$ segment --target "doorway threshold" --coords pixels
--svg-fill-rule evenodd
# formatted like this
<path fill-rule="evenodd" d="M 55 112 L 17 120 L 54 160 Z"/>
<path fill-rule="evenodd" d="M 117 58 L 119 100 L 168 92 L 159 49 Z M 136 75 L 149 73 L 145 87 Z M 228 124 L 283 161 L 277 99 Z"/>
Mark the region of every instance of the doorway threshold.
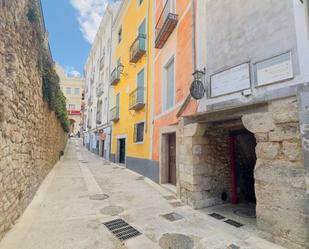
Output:
<path fill-rule="evenodd" d="M 161 186 L 173 194 L 177 195 L 175 194 L 177 194 L 177 190 L 176 186 L 168 183 L 164 183 L 166 184 L 161 184 Z"/>

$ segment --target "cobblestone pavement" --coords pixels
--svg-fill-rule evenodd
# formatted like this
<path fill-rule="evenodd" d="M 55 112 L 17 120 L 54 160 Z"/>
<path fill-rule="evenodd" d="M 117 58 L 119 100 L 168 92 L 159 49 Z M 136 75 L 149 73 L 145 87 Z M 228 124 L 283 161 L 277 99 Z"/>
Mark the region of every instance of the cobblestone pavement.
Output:
<path fill-rule="evenodd" d="M 0 249 L 139 249 L 149 249 L 153 248 L 174 249 L 225 249 L 230 248 L 253 249 L 278 249 L 283 248 L 259 238 L 254 224 L 254 220 L 249 218 L 243 219 L 227 212 L 229 206 L 222 206 L 210 209 L 195 210 L 183 205 L 166 189 L 122 167 L 105 161 L 81 147 L 79 139 L 71 139 L 66 149 L 65 155 L 50 173 L 41 186 L 34 199 L 18 222 L 0 243 Z M 102 224 L 106 222 L 121 218 L 139 231 L 142 235 L 121 242 Z M 229 218 L 242 222 L 244 226 L 237 228 L 209 216 L 209 214 L 215 211 Z M 177 219 L 171 222 L 166 218 Z M 175 212 L 171 215 L 163 215 Z"/>

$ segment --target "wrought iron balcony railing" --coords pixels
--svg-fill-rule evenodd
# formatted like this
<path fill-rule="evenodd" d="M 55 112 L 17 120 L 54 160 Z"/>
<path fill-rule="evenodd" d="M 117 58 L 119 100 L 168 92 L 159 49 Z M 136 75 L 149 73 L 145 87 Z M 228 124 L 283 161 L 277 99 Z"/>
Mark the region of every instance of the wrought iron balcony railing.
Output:
<path fill-rule="evenodd" d="M 110 80 L 111 84 L 110 82 L 111 85 L 116 85 L 120 80 L 120 73 L 117 67 L 112 71 Z"/>
<path fill-rule="evenodd" d="M 141 109 L 145 106 L 144 95 L 144 88 L 142 87 L 138 87 L 130 93 L 129 100 L 129 110 L 136 110 L 136 111 Z"/>
<path fill-rule="evenodd" d="M 133 43 L 130 48 L 130 62 L 134 63 L 138 62 L 141 57 L 145 54 L 146 50 L 146 35 L 144 34 L 139 34 L 135 41 Z"/>
<path fill-rule="evenodd" d="M 165 4 L 158 20 L 155 28 L 156 32 L 155 44 L 155 48 L 161 49 L 164 45 L 171 34 L 175 28 L 178 22 L 178 15 L 173 12 L 175 12 L 174 8 L 175 8 L 174 0 L 167 0 Z"/>
<path fill-rule="evenodd" d="M 116 106 L 111 109 L 110 110 L 110 120 L 115 122 L 119 120 L 120 116 L 119 118 L 119 106 Z"/>
<path fill-rule="evenodd" d="M 101 71 L 104 67 L 105 60 L 105 56 L 103 56 L 100 60 L 99 67 L 100 65 L 100 69 Z"/>
<path fill-rule="evenodd" d="M 93 104 L 93 100 L 90 96 L 88 99 L 88 106 L 91 106 Z"/>
<path fill-rule="evenodd" d="M 96 89 L 96 96 L 99 97 L 104 93 L 104 90 L 103 83 L 99 83 L 99 84 Z"/>

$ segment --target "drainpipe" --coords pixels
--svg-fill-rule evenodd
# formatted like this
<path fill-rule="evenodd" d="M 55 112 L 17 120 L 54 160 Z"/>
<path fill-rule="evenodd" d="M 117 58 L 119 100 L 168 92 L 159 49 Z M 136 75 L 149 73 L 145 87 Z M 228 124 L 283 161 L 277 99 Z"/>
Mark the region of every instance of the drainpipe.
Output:
<path fill-rule="evenodd" d="M 108 153 L 108 157 L 109 161 L 111 159 L 112 145 L 112 126 L 110 125 L 109 114 L 110 94 L 110 71 L 112 51 L 112 42 L 113 22 L 113 14 L 111 10 L 110 10 L 108 5 L 107 9 L 108 14 L 109 12 L 110 18 L 110 40 L 110 44 L 107 45 L 110 46 L 109 50 L 109 70 L 108 75 L 109 73 L 108 80 L 109 87 L 108 85 L 108 91 L 107 112 L 107 122 L 110 127 L 109 132 L 110 130 L 109 139 L 109 145 L 107 153 Z"/>
<path fill-rule="evenodd" d="M 192 54 L 193 68 L 193 72 L 197 71 L 196 70 L 196 38 L 196 6 L 196 2 L 195 0 L 191 0 L 192 2 Z"/>
<path fill-rule="evenodd" d="M 148 35 L 146 39 L 147 39 L 147 44 L 148 56 L 146 57 L 147 63 L 146 61 L 147 66 L 147 70 L 146 93 L 146 100 L 145 117 L 145 133 L 149 132 L 148 131 L 148 116 L 149 110 L 148 112 L 149 105 L 148 100 L 149 82 L 149 72 L 152 70 L 149 70 L 149 63 L 150 47 L 150 38 L 149 34 L 150 28 L 150 1 L 152 0 L 148 0 L 147 2 L 148 8 L 147 28 L 147 31 Z"/>
<path fill-rule="evenodd" d="M 192 58 L 193 68 L 193 72 L 195 72 L 197 67 L 196 64 L 197 64 L 196 59 L 196 2 L 195 0 L 191 0 L 192 10 Z M 183 112 L 187 106 L 190 102 L 191 98 L 191 94 L 189 93 L 185 99 L 179 110 L 176 115 L 177 118 L 180 117 Z"/>

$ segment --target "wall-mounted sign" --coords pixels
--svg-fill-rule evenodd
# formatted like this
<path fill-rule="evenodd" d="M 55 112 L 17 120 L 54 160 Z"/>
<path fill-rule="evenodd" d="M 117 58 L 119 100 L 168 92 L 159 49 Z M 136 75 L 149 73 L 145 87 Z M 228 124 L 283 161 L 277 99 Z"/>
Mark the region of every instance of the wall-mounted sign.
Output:
<path fill-rule="evenodd" d="M 76 110 L 69 110 L 68 113 L 70 115 L 79 115 L 82 113 L 80 111 Z"/>
<path fill-rule="evenodd" d="M 261 86 L 293 78 L 293 74 L 292 57 L 290 52 L 287 53 L 259 62 L 254 65 L 254 72 L 255 82 L 257 86 Z"/>
<path fill-rule="evenodd" d="M 211 97 L 214 97 L 222 95 L 231 93 L 236 92 L 250 88 L 250 68 L 249 63 L 245 63 L 238 66 L 229 69 L 211 76 L 210 90 L 211 92 L 210 93 Z"/>

